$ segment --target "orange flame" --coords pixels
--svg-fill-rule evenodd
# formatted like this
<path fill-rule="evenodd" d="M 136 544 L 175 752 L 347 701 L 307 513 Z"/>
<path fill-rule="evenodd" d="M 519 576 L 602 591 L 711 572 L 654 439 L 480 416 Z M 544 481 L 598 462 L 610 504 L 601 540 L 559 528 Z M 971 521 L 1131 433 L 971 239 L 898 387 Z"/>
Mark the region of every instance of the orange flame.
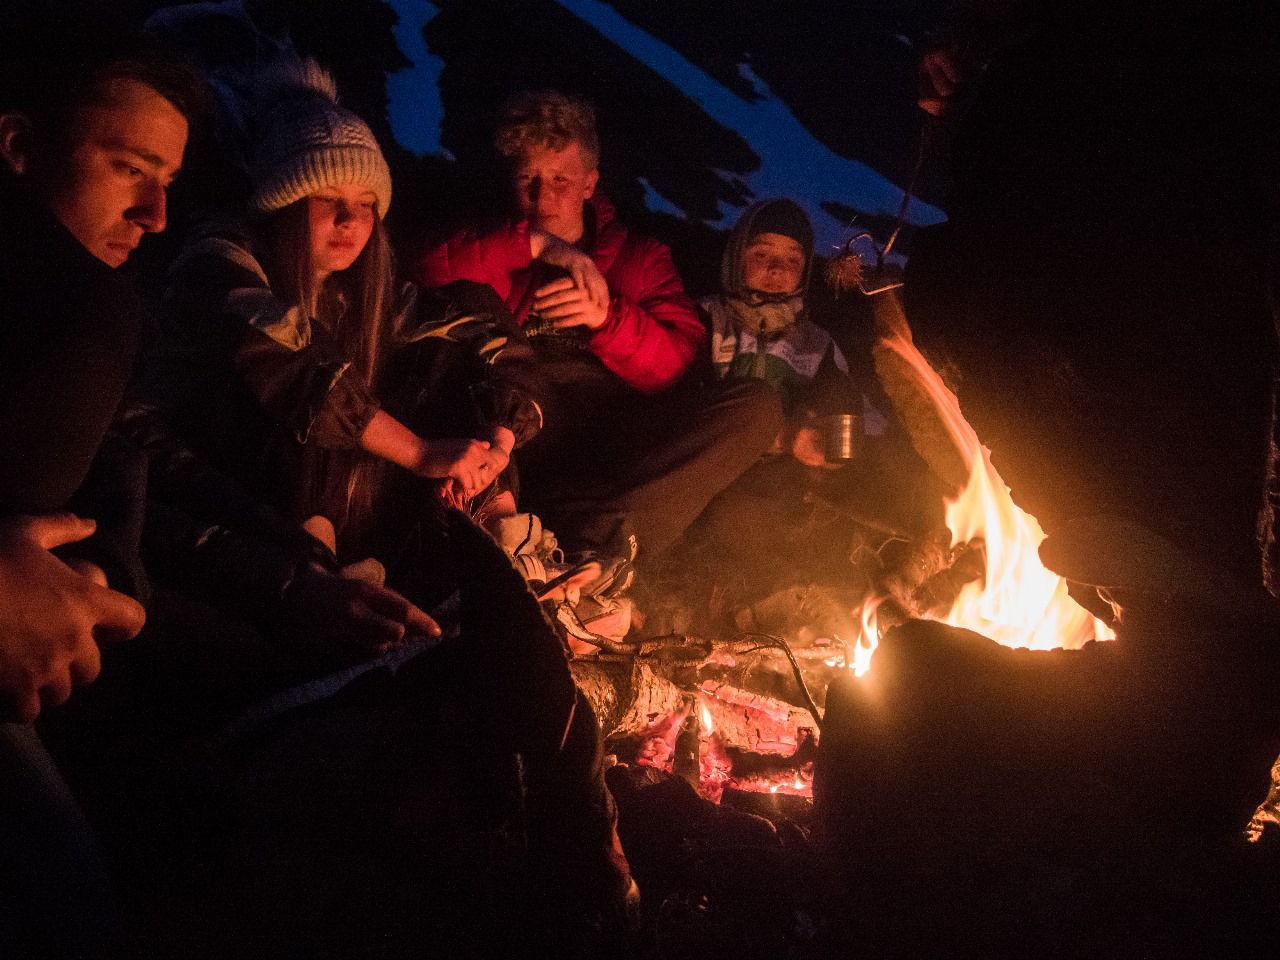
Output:
<path fill-rule="evenodd" d="M 724 788 L 732 782 L 732 762 L 725 751 L 720 737 L 715 734 L 711 710 L 705 700 L 699 698 L 698 709 L 700 721 L 700 780 L 699 793 L 706 799 L 719 804 Z"/>
<path fill-rule="evenodd" d="M 712 715 L 706 703 L 699 699 L 699 712 L 701 724 L 701 733 L 705 736 L 710 735 L 714 730 L 714 725 Z"/>
<path fill-rule="evenodd" d="M 1077 648 L 1090 641 L 1115 639 L 1112 630 L 1069 597 L 1065 580 L 1043 567 L 1037 551 L 1045 535 L 1037 520 L 1014 505 L 1008 488 L 990 462 L 990 455 L 961 413 L 958 400 L 907 337 L 896 335 L 881 340 L 881 345 L 893 350 L 910 366 L 920 386 L 932 401 L 969 472 L 967 485 L 957 498 L 946 501 L 946 522 L 956 545 L 980 538 L 985 542 L 986 568 L 982 581 L 967 584 L 941 622 L 975 631 L 1006 646 L 1038 649 Z M 858 677 L 866 673 L 879 638 L 877 614 L 884 597 L 870 597 L 859 612 L 860 630 L 853 667 Z"/>

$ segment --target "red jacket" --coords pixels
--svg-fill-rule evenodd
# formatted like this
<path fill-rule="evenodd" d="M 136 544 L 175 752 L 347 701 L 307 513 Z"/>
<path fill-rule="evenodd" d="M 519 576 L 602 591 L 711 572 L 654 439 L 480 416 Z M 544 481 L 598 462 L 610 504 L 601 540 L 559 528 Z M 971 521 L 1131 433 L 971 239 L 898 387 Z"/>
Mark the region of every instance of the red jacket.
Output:
<path fill-rule="evenodd" d="M 637 390 L 653 393 L 666 389 L 685 374 L 703 349 L 707 333 L 676 271 L 667 246 L 655 240 L 634 236 L 615 217 L 613 205 L 598 195 L 588 202 L 588 253 L 606 279 L 612 297 L 604 324 L 591 335 L 590 348 L 608 368 Z M 413 265 L 414 280 L 425 286 L 437 286 L 460 279 L 490 284 L 505 301 L 523 325 L 533 298 L 528 220 L 509 221 L 485 233 L 473 228 L 464 229 L 442 244 L 424 251 Z"/>

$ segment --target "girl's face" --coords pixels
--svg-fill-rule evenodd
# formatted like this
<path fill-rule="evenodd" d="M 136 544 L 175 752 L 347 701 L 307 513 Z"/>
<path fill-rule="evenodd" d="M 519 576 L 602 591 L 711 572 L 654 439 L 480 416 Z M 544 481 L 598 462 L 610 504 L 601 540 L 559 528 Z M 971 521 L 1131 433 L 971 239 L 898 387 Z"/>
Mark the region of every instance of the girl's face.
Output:
<path fill-rule="evenodd" d="M 799 289 L 804 275 L 805 262 L 804 249 L 796 240 L 783 235 L 765 232 L 757 235 L 750 240 L 744 254 L 743 277 L 744 286 L 751 290 L 773 294 L 789 294 Z"/>
<path fill-rule="evenodd" d="M 337 187 L 328 187 L 307 198 L 312 261 L 317 278 L 322 280 L 333 273 L 349 268 L 361 254 L 371 235 L 377 215 L 375 194 L 364 186 L 348 184 Z"/>

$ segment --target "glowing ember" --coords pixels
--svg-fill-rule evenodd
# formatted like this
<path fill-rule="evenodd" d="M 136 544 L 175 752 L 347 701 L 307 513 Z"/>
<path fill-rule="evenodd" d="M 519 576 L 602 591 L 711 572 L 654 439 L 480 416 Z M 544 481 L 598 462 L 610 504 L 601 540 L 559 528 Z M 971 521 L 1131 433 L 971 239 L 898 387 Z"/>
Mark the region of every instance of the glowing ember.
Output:
<path fill-rule="evenodd" d="M 760 793 L 781 794 L 811 798 L 812 792 L 813 764 L 808 762 L 800 772 L 777 778 L 753 776 L 733 780 L 732 785 L 737 789 L 745 792 Z"/>
<path fill-rule="evenodd" d="M 1037 520 L 1014 505 L 1010 492 L 990 462 L 990 455 L 961 413 L 958 400 L 906 336 L 895 335 L 880 341 L 908 364 L 923 392 L 930 398 L 970 472 L 967 485 L 956 499 L 947 501 L 946 520 L 954 545 L 980 539 L 985 543 L 986 567 L 982 581 L 966 585 L 949 611 L 938 619 L 951 625 L 975 631 L 1006 646 L 1039 649 L 1082 647 L 1088 641 L 1114 639 L 1113 631 L 1069 597 L 1065 580 L 1043 567 L 1037 551 L 1045 535 Z M 877 612 L 885 597 L 871 597 L 859 611 L 860 633 L 852 667 L 858 676 L 867 672 L 879 635 Z"/>

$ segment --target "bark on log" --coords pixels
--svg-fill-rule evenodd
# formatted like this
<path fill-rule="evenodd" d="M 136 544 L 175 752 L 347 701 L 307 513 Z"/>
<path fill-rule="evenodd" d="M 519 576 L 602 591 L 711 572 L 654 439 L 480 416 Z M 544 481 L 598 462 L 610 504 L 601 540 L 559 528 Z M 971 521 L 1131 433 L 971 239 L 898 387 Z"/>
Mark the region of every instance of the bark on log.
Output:
<path fill-rule="evenodd" d="M 713 728 L 725 745 L 757 753 L 793 754 L 800 740 L 800 728 L 814 729 L 816 722 L 806 709 L 765 694 L 755 693 L 719 680 L 705 679 L 696 687 L 683 687 L 640 660 L 595 658 L 575 660 L 570 665 L 579 689 L 593 706 L 604 738 L 642 734 L 683 708 L 688 698 L 696 696 L 709 713 Z"/>
<path fill-rule="evenodd" d="M 917 452 L 942 481 L 958 490 L 967 483 L 969 472 L 934 403 L 921 388 L 915 372 L 899 354 L 880 340 L 873 349 L 872 353 L 876 375 Z"/>
<path fill-rule="evenodd" d="M 571 670 L 580 690 L 591 704 L 596 714 L 603 737 L 639 733 L 655 722 L 680 709 L 687 695 L 678 685 L 656 673 L 648 664 L 633 659 L 591 658 L 571 661 Z"/>

